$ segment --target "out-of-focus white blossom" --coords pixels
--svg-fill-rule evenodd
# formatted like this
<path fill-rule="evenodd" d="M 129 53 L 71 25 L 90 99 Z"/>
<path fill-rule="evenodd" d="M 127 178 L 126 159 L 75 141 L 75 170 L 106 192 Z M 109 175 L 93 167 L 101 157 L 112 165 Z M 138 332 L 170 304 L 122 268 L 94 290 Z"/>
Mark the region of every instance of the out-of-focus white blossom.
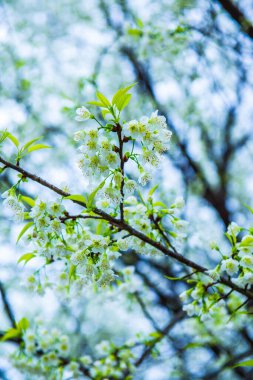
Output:
<path fill-rule="evenodd" d="M 91 116 L 92 116 L 90 112 L 86 107 L 82 106 L 83 107 L 77 108 L 76 113 L 76 117 L 74 118 L 78 121 L 85 121 L 91 118 Z"/>
<path fill-rule="evenodd" d="M 222 261 L 220 271 L 222 272 L 226 272 L 229 276 L 233 276 L 234 275 L 238 272 L 239 268 L 239 262 L 231 258 Z"/>

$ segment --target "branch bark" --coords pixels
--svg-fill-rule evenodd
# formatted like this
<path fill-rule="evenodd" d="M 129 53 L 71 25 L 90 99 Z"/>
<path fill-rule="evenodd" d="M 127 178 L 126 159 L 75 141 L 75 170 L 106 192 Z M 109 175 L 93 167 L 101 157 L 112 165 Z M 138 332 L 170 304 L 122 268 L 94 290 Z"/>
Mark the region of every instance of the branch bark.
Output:
<path fill-rule="evenodd" d="M 4 308 L 4 309 L 9 320 L 12 326 L 13 327 L 17 326 L 16 325 L 14 314 L 11 306 L 7 296 L 6 290 L 2 282 L 0 282 L 0 293 L 1 295 Z"/>
<path fill-rule="evenodd" d="M 239 8 L 234 3 L 232 0 L 217 0 L 223 8 L 231 17 L 241 28 L 244 33 L 248 35 L 252 40 L 253 38 L 253 24 Z"/>
<path fill-rule="evenodd" d="M 165 255 L 175 260 L 180 263 L 208 276 L 208 269 L 187 258 L 181 254 L 176 250 L 172 250 L 168 248 L 159 242 L 152 239 L 146 235 L 132 227 L 124 221 L 115 218 L 103 211 L 97 208 L 93 208 L 93 212 L 101 217 L 112 225 L 122 230 L 129 232 L 132 235 L 138 238 L 149 245 L 157 249 Z M 0 156 L 0 162 L 7 167 L 12 169 L 22 174 L 25 178 L 29 178 L 45 187 L 49 188 L 56 193 L 64 197 L 70 196 L 71 194 L 64 191 L 54 185 L 51 184 L 47 181 L 33 174 L 18 166 L 7 161 Z M 241 288 L 228 279 L 221 276 L 219 283 L 225 285 L 250 299 L 253 299 L 253 292 L 249 290 Z M 85 202 L 77 201 L 72 201 L 78 204 L 82 206 L 82 207 L 86 207 Z"/>

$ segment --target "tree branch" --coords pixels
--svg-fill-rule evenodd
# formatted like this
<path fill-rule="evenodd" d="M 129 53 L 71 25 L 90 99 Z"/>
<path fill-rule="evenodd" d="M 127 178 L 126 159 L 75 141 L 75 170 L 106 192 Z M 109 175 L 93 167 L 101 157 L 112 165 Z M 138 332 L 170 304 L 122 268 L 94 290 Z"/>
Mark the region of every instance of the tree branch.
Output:
<path fill-rule="evenodd" d="M 208 276 L 208 269 L 198 264 L 193 261 L 188 259 L 179 253 L 175 250 L 171 250 L 162 244 L 150 238 L 141 232 L 135 229 L 125 222 L 115 218 L 101 210 L 97 208 L 93 208 L 93 212 L 101 217 L 108 222 L 121 230 L 124 230 L 128 232 L 132 235 L 138 238 L 149 245 L 157 249 L 165 255 L 191 268 Z M 64 191 L 41 178 L 27 171 L 19 166 L 13 164 L 5 160 L 0 156 L 0 162 L 6 166 L 24 175 L 24 177 L 29 178 L 45 187 L 49 188 L 56 193 L 64 197 L 70 196 L 71 194 Z M 253 292 L 247 289 L 243 289 L 236 285 L 230 280 L 223 277 L 221 277 L 218 283 L 225 285 L 243 295 L 253 300 Z M 82 206 L 82 207 L 86 207 L 85 202 L 78 201 L 72 200 L 73 202 L 78 204 Z"/>
<path fill-rule="evenodd" d="M 217 0 L 220 4 L 232 18 L 241 27 L 242 31 L 246 34 L 252 39 L 253 39 L 253 25 L 252 23 L 241 10 L 237 7 L 232 0 Z"/>
<path fill-rule="evenodd" d="M 161 331 L 161 336 L 160 336 L 156 339 L 154 339 L 153 343 L 145 349 L 140 357 L 136 360 L 135 365 L 136 367 L 140 366 L 143 362 L 152 352 L 152 351 L 157 343 L 159 343 L 168 333 L 175 325 L 177 323 L 181 320 L 182 320 L 185 315 L 185 312 L 181 311 L 175 315 L 171 320 L 167 326 Z"/>
<path fill-rule="evenodd" d="M 14 314 L 11 306 L 8 299 L 7 295 L 6 290 L 2 282 L 0 282 L 0 292 L 2 299 L 4 307 L 4 309 L 11 323 L 12 327 L 15 327 L 16 325 Z"/>

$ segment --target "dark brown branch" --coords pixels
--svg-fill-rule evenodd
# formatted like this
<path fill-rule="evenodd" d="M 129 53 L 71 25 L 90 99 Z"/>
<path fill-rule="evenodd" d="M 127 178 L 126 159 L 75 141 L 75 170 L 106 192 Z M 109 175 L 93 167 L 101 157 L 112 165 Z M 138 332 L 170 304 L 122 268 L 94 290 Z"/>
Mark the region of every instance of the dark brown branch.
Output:
<path fill-rule="evenodd" d="M 89 219 L 104 220 L 103 218 L 98 216 L 92 215 L 68 215 L 65 217 L 60 217 L 59 219 L 63 222 L 68 220 L 85 219 Z"/>
<path fill-rule="evenodd" d="M 9 319 L 12 326 L 13 327 L 17 326 L 16 325 L 14 314 L 11 306 L 8 299 L 7 295 L 6 290 L 2 282 L 0 282 L 0 292 L 2 299 L 3 304 L 5 312 Z"/>
<path fill-rule="evenodd" d="M 241 27 L 242 31 L 246 34 L 252 39 L 253 39 L 253 25 L 252 23 L 241 10 L 237 7 L 232 0 L 217 0 L 226 11 L 232 18 Z"/>
<path fill-rule="evenodd" d="M 125 222 L 117 219 L 97 208 L 93 208 L 93 212 L 101 217 L 112 225 L 120 229 L 128 232 L 132 235 L 138 238 L 149 245 L 157 249 L 164 254 L 169 257 L 174 259 L 179 262 L 195 270 L 204 274 L 208 275 L 206 268 L 188 259 L 181 254 L 176 251 L 172 251 L 162 244 L 153 240 L 141 232 L 135 229 Z M 32 174 L 18 166 L 11 163 L 7 161 L 0 157 L 0 162 L 6 166 L 20 173 L 25 177 L 33 180 L 50 189 L 56 193 L 64 197 L 67 197 L 71 195 L 46 181 L 36 175 Z M 236 285 L 230 280 L 223 277 L 221 277 L 219 281 L 222 284 L 227 286 L 241 294 L 253 300 L 253 293 L 249 290 L 243 289 Z M 86 207 L 85 202 L 77 201 L 73 200 L 73 202 L 78 204 L 82 206 L 82 207 Z"/>

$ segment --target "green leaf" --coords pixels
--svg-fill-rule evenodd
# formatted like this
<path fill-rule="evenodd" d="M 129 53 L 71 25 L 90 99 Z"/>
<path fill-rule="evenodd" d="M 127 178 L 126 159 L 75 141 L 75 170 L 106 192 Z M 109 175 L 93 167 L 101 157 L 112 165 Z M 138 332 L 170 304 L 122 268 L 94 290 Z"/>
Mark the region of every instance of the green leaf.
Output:
<path fill-rule="evenodd" d="M 17 138 L 11 134 L 12 133 L 7 132 L 7 138 L 9 138 L 18 149 L 19 143 L 19 142 Z"/>
<path fill-rule="evenodd" d="M 136 82 L 126 87 L 122 88 L 119 89 L 114 95 L 112 99 L 112 103 L 113 105 L 115 104 L 119 110 L 118 105 L 118 101 L 119 103 L 122 97 L 123 96 L 133 87 L 138 83 Z"/>
<path fill-rule="evenodd" d="M 160 332 L 157 331 L 150 333 L 149 336 L 156 339 L 159 339 L 163 337 L 163 334 Z"/>
<path fill-rule="evenodd" d="M 127 30 L 128 34 L 133 36 L 140 37 L 143 35 L 143 31 L 140 30 L 136 28 L 131 28 Z"/>
<path fill-rule="evenodd" d="M 132 95 L 131 94 L 127 94 L 125 95 L 121 98 L 120 99 L 117 103 L 117 107 L 119 111 L 122 111 L 129 103 L 131 99 Z"/>
<path fill-rule="evenodd" d="M 28 329 L 29 327 L 29 322 L 27 318 L 22 318 L 17 324 L 17 329 L 20 331 L 24 331 Z"/>
<path fill-rule="evenodd" d="M 229 368 L 244 367 L 252 367 L 253 365 L 253 359 L 252 359 L 238 363 L 235 365 Z"/>
<path fill-rule="evenodd" d="M 23 255 L 19 258 L 19 259 L 17 263 L 19 263 L 23 261 L 25 262 L 25 264 L 31 260 L 31 259 L 35 257 L 36 256 L 32 253 L 27 253 Z"/>
<path fill-rule="evenodd" d="M 148 196 L 151 197 L 154 193 L 158 187 L 159 185 L 158 184 L 156 185 L 149 191 Z"/>
<path fill-rule="evenodd" d="M 139 18 L 136 19 L 136 24 L 141 28 L 145 27 L 144 26 L 144 25 L 143 21 Z"/>
<path fill-rule="evenodd" d="M 139 191 L 138 190 L 138 194 L 143 204 L 145 205 L 145 202 L 143 197 L 142 196 L 141 192 Z"/>
<path fill-rule="evenodd" d="M 175 277 L 166 276 L 166 274 L 164 277 L 172 281 L 180 281 L 185 279 L 185 276 L 177 278 Z"/>
<path fill-rule="evenodd" d="M 75 276 L 76 270 L 76 266 L 72 264 L 70 267 L 69 274 L 69 280 L 71 280 L 71 278 Z"/>
<path fill-rule="evenodd" d="M 84 204 L 85 206 L 87 202 L 87 201 L 85 197 L 82 195 L 76 194 L 72 194 L 74 195 L 71 195 L 64 198 L 67 199 L 74 201 L 80 202 Z"/>
<path fill-rule="evenodd" d="M 253 215 L 253 208 L 243 203 L 244 208 L 245 206 Z"/>
<path fill-rule="evenodd" d="M 225 233 L 226 238 L 227 237 L 231 244 L 233 244 L 233 241 L 231 236 L 226 232 Z"/>
<path fill-rule="evenodd" d="M 183 350 L 186 350 L 192 348 L 196 348 L 203 347 L 203 343 L 199 343 L 195 342 L 197 343 L 190 343 L 183 347 Z"/>
<path fill-rule="evenodd" d="M 34 224 L 33 220 L 32 222 L 28 222 L 22 229 L 18 236 L 17 240 L 17 244 L 18 242 L 27 230 L 34 225 Z"/>
<path fill-rule="evenodd" d="M 96 101 L 91 101 L 87 102 L 87 104 L 96 106 L 104 108 L 105 107 L 103 103 Z"/>
<path fill-rule="evenodd" d="M 93 201 L 98 191 L 103 188 L 104 185 L 106 181 L 106 178 L 105 180 L 101 182 L 99 186 L 89 195 L 87 203 L 87 207 L 88 209 L 92 207 Z"/>
<path fill-rule="evenodd" d="M 106 119 L 106 116 L 111 113 L 110 112 L 110 111 L 106 109 L 105 109 L 101 111 L 103 118 Z"/>
<path fill-rule="evenodd" d="M 100 100 L 103 105 L 107 107 L 111 106 L 111 104 L 109 100 L 100 92 L 97 92 L 96 95 L 99 100 Z"/>
<path fill-rule="evenodd" d="M 248 236 L 244 238 L 243 239 L 240 243 L 239 246 L 241 247 L 245 247 L 252 246 L 253 244 L 253 236 Z"/>
<path fill-rule="evenodd" d="M 10 328 L 12 329 L 7 330 L 3 337 L 0 340 L 1 341 L 5 341 L 13 338 L 17 338 L 21 336 L 21 334 L 20 330 L 19 330 L 15 328 Z"/>
<path fill-rule="evenodd" d="M 21 89 L 25 91 L 26 91 L 30 88 L 31 84 L 31 82 L 29 80 L 22 78 L 20 82 Z"/>
<path fill-rule="evenodd" d="M 23 217 L 24 215 L 24 220 L 28 220 L 31 219 L 29 212 L 24 212 Z"/>
<path fill-rule="evenodd" d="M 159 201 L 156 202 L 155 203 L 154 201 L 153 206 L 158 206 L 165 207 L 167 206 L 163 203 Z"/>
<path fill-rule="evenodd" d="M 250 315 L 249 316 L 253 317 L 253 316 L 252 312 L 242 311 L 236 311 L 236 314 L 246 315 Z"/>
<path fill-rule="evenodd" d="M 31 153 L 30 152 L 42 149 L 47 149 L 51 148 L 50 146 L 43 144 L 36 144 L 32 146 L 27 149 L 27 152 Z"/>
<path fill-rule="evenodd" d="M 96 230 L 96 234 L 100 235 L 102 232 L 103 221 L 101 220 L 97 223 Z"/>
<path fill-rule="evenodd" d="M 23 202 L 27 203 L 29 206 L 34 207 L 35 205 L 35 201 L 31 198 L 27 196 L 22 196 L 21 194 L 20 198 Z"/>
<path fill-rule="evenodd" d="M 43 137 L 41 136 L 39 137 L 38 137 L 27 142 L 21 149 L 21 151 L 23 151 L 27 149 L 29 147 L 34 143 L 41 139 Z"/>
<path fill-rule="evenodd" d="M 15 68 L 19 69 L 20 68 L 24 66 L 25 66 L 26 62 L 25 61 L 21 59 L 17 59 L 16 61 L 15 59 L 14 65 L 15 63 Z"/>

